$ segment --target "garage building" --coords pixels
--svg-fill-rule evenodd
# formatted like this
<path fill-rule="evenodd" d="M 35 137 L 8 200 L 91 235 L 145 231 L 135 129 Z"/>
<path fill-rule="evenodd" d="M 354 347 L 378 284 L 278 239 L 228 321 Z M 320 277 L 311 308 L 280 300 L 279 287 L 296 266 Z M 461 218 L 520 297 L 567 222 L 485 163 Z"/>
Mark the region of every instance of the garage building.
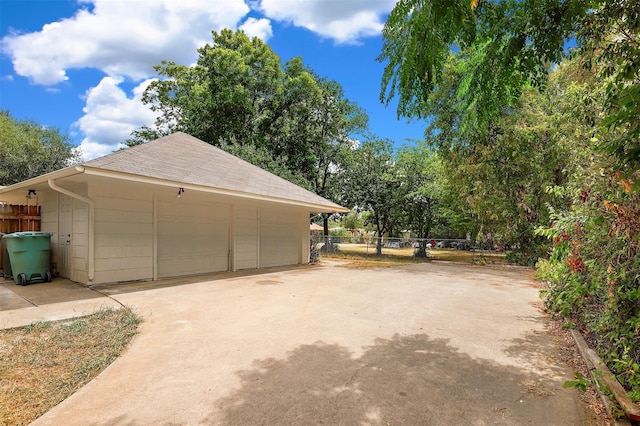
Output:
<path fill-rule="evenodd" d="M 344 212 L 349 210 L 185 133 L 178 132 L 162 138 L 0 189 L 0 201 L 9 204 L 20 204 L 28 194 L 40 208 L 40 230 L 52 233 L 52 260 L 59 275 L 84 284 L 99 284 L 139 280 L 155 280 L 169 277 L 300 264 L 309 262 L 309 217 L 311 213 Z"/>

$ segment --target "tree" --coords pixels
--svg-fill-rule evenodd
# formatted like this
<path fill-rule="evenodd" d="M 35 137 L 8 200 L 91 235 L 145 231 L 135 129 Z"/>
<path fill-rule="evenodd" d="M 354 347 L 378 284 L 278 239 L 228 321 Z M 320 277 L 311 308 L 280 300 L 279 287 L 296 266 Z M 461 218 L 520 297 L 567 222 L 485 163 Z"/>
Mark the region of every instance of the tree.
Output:
<path fill-rule="evenodd" d="M 80 163 L 81 154 L 72 143 L 68 135 L 60 133 L 59 129 L 43 126 L 31 120 L 15 120 L 8 111 L 4 110 L 0 112 L 0 185 L 6 186 L 16 183 L 75 164 Z"/>
<path fill-rule="evenodd" d="M 545 303 L 551 313 L 564 318 L 587 335 L 597 351 L 627 390 L 634 401 L 640 400 L 640 341 L 637 334 L 640 321 L 640 205 L 640 194 L 633 190 L 631 180 L 624 178 L 615 172 L 619 158 L 597 148 L 602 140 L 594 140 L 594 130 L 605 115 L 602 110 L 609 83 L 595 67 L 584 68 L 583 63 L 590 58 L 578 57 L 570 62 L 562 63 L 551 76 L 547 91 L 557 111 L 558 119 L 556 128 L 564 144 L 571 147 L 573 160 L 567 170 L 567 181 L 551 190 L 568 201 L 568 205 L 551 211 L 551 225 L 539 228 L 538 233 L 546 236 L 554 243 L 549 260 L 538 263 L 538 277 L 548 282 Z M 612 128 L 613 135 L 600 133 L 599 137 L 618 137 Z"/>
<path fill-rule="evenodd" d="M 262 129 L 276 119 L 273 106 L 281 86 L 283 74 L 279 57 L 258 38 L 249 39 L 243 32 L 224 29 L 220 33 L 213 31 L 213 44 L 208 44 L 198 49 L 198 59 L 195 66 L 187 66 L 164 60 L 154 68 L 163 79 L 152 82 L 147 88 L 143 96 L 143 103 L 148 104 L 152 110 L 160 113 L 154 129 L 144 128 L 134 132 L 128 146 L 146 142 L 149 137 L 153 138 L 179 130 L 217 146 L 225 139 L 240 144 L 250 143 L 260 146 L 264 145 Z"/>
<path fill-rule="evenodd" d="M 441 161 L 435 152 L 425 143 L 421 141 L 415 146 L 401 148 L 397 155 L 396 168 L 401 179 L 398 194 L 399 201 L 402 206 L 402 213 L 399 219 L 401 226 L 409 230 L 420 239 L 416 257 L 427 257 L 426 249 L 429 237 L 436 224 L 441 221 L 439 205 L 443 190 L 443 171 Z"/>
<path fill-rule="evenodd" d="M 614 138 L 601 142 L 600 146 L 617 157 L 617 168 L 629 177 L 640 168 L 640 106 L 636 100 L 640 95 L 640 63 L 636 60 L 640 53 L 639 25 L 637 2 L 632 0 L 549 0 L 545 1 L 432 0 L 400 0 L 390 14 L 383 31 L 383 48 L 378 60 L 387 62 L 382 81 L 381 99 L 387 103 L 397 94 L 399 98 L 398 115 L 426 117 L 429 98 L 443 83 L 451 56 L 455 56 L 461 75 L 460 85 L 450 94 L 468 114 L 462 117 L 460 126 L 488 133 L 503 109 L 518 101 L 522 88 L 531 85 L 539 87 L 546 83 L 549 70 L 565 58 L 565 42 L 577 37 L 578 45 L 591 52 L 591 62 L 604 65 L 600 76 L 610 78 L 604 110 L 603 131 L 613 127 L 626 129 Z"/>
<path fill-rule="evenodd" d="M 347 169 L 342 181 L 343 193 L 343 199 L 357 211 L 369 211 L 365 224 L 370 223 L 375 226 L 377 237 L 377 246 L 376 251 L 377 255 L 382 255 L 382 239 L 385 233 L 390 231 L 396 220 L 402 205 L 397 198 L 400 183 L 394 163 L 392 142 L 386 140 L 374 140 L 365 142 L 357 149 L 353 150 Z"/>
<path fill-rule="evenodd" d="M 576 27 L 589 8 L 591 2 L 582 0 L 515 1 L 511 0 L 487 1 L 479 0 L 400 0 L 390 14 L 383 30 L 383 47 L 379 60 L 388 62 L 384 70 L 381 98 L 388 102 L 398 91 L 399 99 L 398 113 L 402 115 L 422 116 L 421 109 L 428 97 L 440 84 L 445 66 L 451 53 L 460 58 L 468 59 L 469 73 L 465 75 L 466 103 L 469 107 L 475 104 L 488 113 L 494 106 L 489 102 L 505 95 L 515 97 L 525 81 L 531 79 L 538 82 L 544 80 L 550 63 L 558 63 L 563 56 L 563 46 L 566 40 L 575 34 Z M 504 90 L 493 92 L 498 87 Z"/>
<path fill-rule="evenodd" d="M 342 202 L 341 195 L 340 178 L 346 171 L 346 163 L 355 145 L 354 135 L 362 134 L 367 131 L 368 117 L 356 104 L 345 98 L 342 86 L 336 82 L 320 77 L 310 71 L 320 91 L 319 98 L 312 106 L 312 110 L 307 113 L 312 118 L 301 118 L 302 125 L 294 132 L 298 138 L 304 138 L 309 151 L 308 158 L 314 164 L 308 164 L 306 177 L 309 181 L 311 190 L 317 194 L 340 203 Z M 322 214 L 325 242 L 329 240 L 329 220 L 330 214 Z"/>
<path fill-rule="evenodd" d="M 487 246 L 508 246 L 516 249 L 510 255 L 511 259 L 519 263 L 532 264 L 546 251 L 547 242 L 533 233 L 536 227 L 548 222 L 547 204 L 557 207 L 561 207 L 559 198 L 546 191 L 547 186 L 562 185 L 566 179 L 566 170 L 572 158 L 567 145 L 562 144 L 555 131 L 559 124 L 554 114 L 553 103 L 535 87 L 522 87 L 519 99 L 504 107 L 482 128 L 464 126 L 463 121 L 476 113 L 469 110 L 451 94 L 457 92 L 464 79 L 464 60 L 451 56 L 439 87 L 430 97 L 425 109 L 433 118 L 429 128 L 429 138 L 437 148 L 452 187 L 471 211 L 477 226 L 477 240 Z"/>
<path fill-rule="evenodd" d="M 153 128 L 144 127 L 135 131 L 128 142 L 130 146 L 179 130 L 192 135 L 214 145 L 243 154 L 244 159 L 255 164 L 263 162 L 265 155 L 269 155 L 286 168 L 286 172 L 280 167 L 271 169 L 287 179 L 293 176 L 304 179 L 307 187 L 324 196 L 331 196 L 330 183 L 339 151 L 345 147 L 353 134 L 366 128 L 367 117 L 359 107 L 345 98 L 341 86 L 337 83 L 320 77 L 304 65 L 301 58 L 293 58 L 282 67 L 279 56 L 259 39 L 247 37 L 244 32 L 225 29 L 219 32 L 212 31 L 213 42 L 198 49 L 199 58 L 196 65 L 191 67 L 165 61 L 154 68 L 163 79 L 150 83 L 144 94 L 142 101 L 160 114 Z"/>
<path fill-rule="evenodd" d="M 640 169 L 640 104 L 640 61 L 640 17 L 637 0 L 603 0 L 595 2 L 591 12 L 585 18 L 578 32 L 578 38 L 583 46 L 584 58 L 588 67 L 595 66 L 598 78 L 608 83 L 604 87 L 605 95 L 603 105 L 604 118 L 601 122 L 600 130 L 602 134 L 598 147 L 605 152 L 612 155 L 615 160 L 615 168 L 635 183 L 635 191 L 640 191 L 640 178 L 637 173 Z"/>

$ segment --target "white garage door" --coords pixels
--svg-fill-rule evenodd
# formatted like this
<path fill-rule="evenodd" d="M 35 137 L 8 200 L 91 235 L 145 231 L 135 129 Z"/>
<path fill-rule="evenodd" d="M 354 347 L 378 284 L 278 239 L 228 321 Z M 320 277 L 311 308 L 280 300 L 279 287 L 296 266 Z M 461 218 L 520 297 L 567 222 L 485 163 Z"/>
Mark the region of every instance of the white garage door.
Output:
<path fill-rule="evenodd" d="M 300 242 L 297 233 L 297 224 L 294 218 L 289 215 L 285 215 L 272 212 L 261 212 L 260 219 L 260 267 L 268 267 L 290 265 L 298 264 L 299 258 L 298 250 L 300 246 Z"/>
<path fill-rule="evenodd" d="M 157 243 L 158 277 L 162 278 L 176 276 L 198 274 L 222 271 L 227 271 L 229 266 L 229 229 L 230 215 L 228 206 L 216 204 L 194 203 L 188 203 L 184 198 L 178 201 L 158 201 L 158 239 Z"/>

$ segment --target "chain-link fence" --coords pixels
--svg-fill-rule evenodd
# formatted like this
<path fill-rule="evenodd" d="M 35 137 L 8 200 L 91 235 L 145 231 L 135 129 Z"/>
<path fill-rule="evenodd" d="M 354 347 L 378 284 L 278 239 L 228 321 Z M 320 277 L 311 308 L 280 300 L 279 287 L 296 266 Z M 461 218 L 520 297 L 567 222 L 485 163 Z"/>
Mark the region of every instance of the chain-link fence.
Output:
<path fill-rule="evenodd" d="M 429 250 L 447 249 L 466 250 L 470 250 L 475 249 L 472 241 L 464 239 L 442 239 L 436 238 L 430 239 L 408 238 L 395 238 L 383 237 L 381 240 L 381 250 L 383 254 L 412 257 L 427 257 Z M 343 236 L 330 235 L 326 237 L 320 233 L 312 235 L 311 242 L 312 256 L 318 256 L 323 253 L 339 253 L 373 255 L 377 254 L 378 239 L 375 235 L 369 234 L 356 234 L 348 236 Z"/>

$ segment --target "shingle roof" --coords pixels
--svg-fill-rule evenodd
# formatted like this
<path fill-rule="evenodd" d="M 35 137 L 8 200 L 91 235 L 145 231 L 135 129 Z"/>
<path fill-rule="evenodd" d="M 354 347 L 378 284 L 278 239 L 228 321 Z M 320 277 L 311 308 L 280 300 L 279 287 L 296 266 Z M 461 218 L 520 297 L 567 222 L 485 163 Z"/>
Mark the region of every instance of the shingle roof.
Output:
<path fill-rule="evenodd" d="M 83 165 L 85 167 L 160 179 L 224 190 L 226 190 L 272 198 L 322 206 L 337 211 L 345 211 L 342 207 L 301 187 L 279 177 L 194 137 L 181 132 L 177 132 L 153 141 L 123 150 L 89 161 Z"/>

